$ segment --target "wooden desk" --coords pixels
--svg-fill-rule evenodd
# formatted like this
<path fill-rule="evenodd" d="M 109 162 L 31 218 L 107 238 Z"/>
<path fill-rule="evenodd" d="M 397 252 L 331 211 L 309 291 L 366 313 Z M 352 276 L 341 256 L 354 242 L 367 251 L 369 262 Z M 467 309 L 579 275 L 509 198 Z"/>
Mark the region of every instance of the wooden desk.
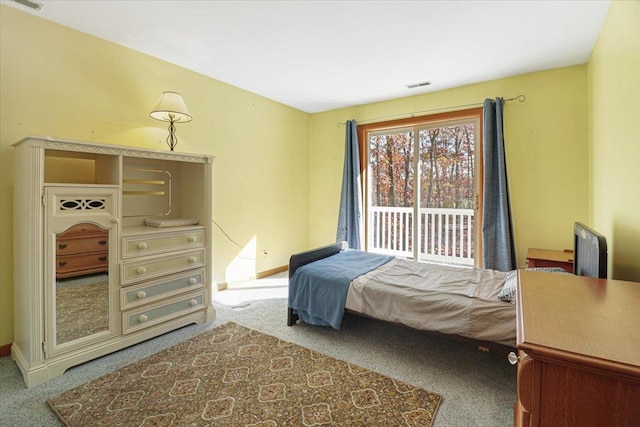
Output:
<path fill-rule="evenodd" d="M 529 248 L 527 254 L 527 268 L 538 267 L 559 267 L 565 269 L 568 273 L 573 273 L 573 250 L 551 250 L 545 249 Z"/>
<path fill-rule="evenodd" d="M 514 421 L 516 426 L 546 426 L 561 427 L 584 426 L 640 426 L 640 318 L 640 283 L 518 270 L 517 345 L 519 352 L 517 380 L 517 398 Z"/>

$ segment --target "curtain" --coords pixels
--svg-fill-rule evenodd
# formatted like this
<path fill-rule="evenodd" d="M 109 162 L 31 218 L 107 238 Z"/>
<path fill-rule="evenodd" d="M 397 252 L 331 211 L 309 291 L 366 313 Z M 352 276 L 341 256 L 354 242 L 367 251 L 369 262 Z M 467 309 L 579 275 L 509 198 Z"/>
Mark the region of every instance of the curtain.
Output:
<path fill-rule="evenodd" d="M 361 242 L 361 220 L 362 198 L 360 179 L 360 164 L 357 131 L 357 125 L 355 120 L 350 120 L 346 122 L 345 142 L 345 150 L 342 187 L 337 231 L 336 238 L 336 242 L 347 241 L 350 249 L 362 249 Z"/>
<path fill-rule="evenodd" d="M 503 128 L 503 111 L 504 101 L 501 97 L 494 100 L 486 99 L 484 103 L 484 130 L 483 134 L 484 152 L 483 222 L 482 227 L 483 251 L 483 268 L 507 271 L 515 269 L 517 264 L 516 258 L 508 186 Z"/>

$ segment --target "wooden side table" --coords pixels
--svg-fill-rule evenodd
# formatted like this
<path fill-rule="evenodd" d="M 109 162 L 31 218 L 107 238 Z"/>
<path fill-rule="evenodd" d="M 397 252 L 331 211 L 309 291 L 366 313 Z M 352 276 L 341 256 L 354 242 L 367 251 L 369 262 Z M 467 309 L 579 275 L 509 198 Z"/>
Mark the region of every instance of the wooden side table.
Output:
<path fill-rule="evenodd" d="M 529 248 L 527 254 L 527 268 L 538 267 L 559 267 L 565 269 L 568 273 L 573 273 L 573 256 L 574 254 L 572 250 L 551 250 L 545 249 Z"/>

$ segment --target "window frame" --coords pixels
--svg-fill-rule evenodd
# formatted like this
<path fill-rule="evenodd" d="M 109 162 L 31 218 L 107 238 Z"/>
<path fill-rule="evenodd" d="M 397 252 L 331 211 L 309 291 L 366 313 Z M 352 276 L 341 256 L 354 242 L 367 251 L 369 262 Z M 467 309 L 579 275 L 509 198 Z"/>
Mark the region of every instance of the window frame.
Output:
<path fill-rule="evenodd" d="M 482 236 L 481 232 L 482 222 L 484 174 L 483 159 L 483 107 L 465 109 L 439 113 L 370 123 L 358 124 L 357 129 L 360 163 L 360 174 L 363 204 L 362 208 L 364 225 L 364 247 L 366 251 L 369 246 L 368 238 L 369 214 L 367 207 L 369 205 L 368 176 L 369 159 L 368 146 L 368 133 L 411 127 L 413 128 L 427 126 L 432 126 L 437 124 L 448 125 L 452 122 L 473 119 L 478 121 L 478 142 L 474 148 L 476 177 L 474 177 L 476 197 L 474 223 L 476 230 L 474 266 L 478 267 L 482 266 Z"/>

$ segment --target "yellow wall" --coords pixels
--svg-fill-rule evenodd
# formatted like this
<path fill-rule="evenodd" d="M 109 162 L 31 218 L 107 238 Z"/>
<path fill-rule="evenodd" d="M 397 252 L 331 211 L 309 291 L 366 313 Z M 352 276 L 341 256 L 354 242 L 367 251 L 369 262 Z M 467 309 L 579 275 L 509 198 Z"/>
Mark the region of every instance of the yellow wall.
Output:
<path fill-rule="evenodd" d="M 640 281 L 640 1 L 613 1 L 588 65 L 588 77 L 590 116 L 591 199 L 590 209 L 594 227 L 607 237 L 609 252 L 609 277 L 625 280 Z"/>
<path fill-rule="evenodd" d="M 640 281 L 640 197 L 637 184 L 640 180 L 640 78 L 640 2 L 613 2 L 589 64 L 520 76 L 379 103 L 309 115 L 223 83 L 139 53 L 53 24 L 0 4 L 0 151 L 1 157 L 0 214 L 0 345 L 12 342 L 12 251 L 13 143 L 31 133 L 165 150 L 166 125 L 148 117 L 148 112 L 164 89 L 182 92 L 195 121 L 177 126 L 178 150 L 215 155 L 214 218 L 245 251 L 234 245 L 215 229 L 214 254 L 215 282 L 224 282 L 287 264 L 290 253 L 334 241 L 342 171 L 344 128 L 335 125 L 348 119 L 364 120 L 481 102 L 488 97 L 526 95 L 526 103 L 510 102 L 505 107 L 505 128 L 519 265 L 524 264 L 527 247 L 570 248 L 573 221 L 584 221 L 603 233 L 609 241 L 612 277 Z"/>
<path fill-rule="evenodd" d="M 0 346 L 13 340 L 12 244 L 14 237 L 12 213 L 14 170 L 12 144 L 31 134 L 126 145 L 166 150 L 167 124 L 151 119 L 148 114 L 163 90 L 175 90 L 182 94 L 194 118 L 190 123 L 177 125 L 178 151 L 216 155 L 214 166 L 214 218 L 236 242 L 247 249 L 241 250 L 214 227 L 214 265 L 215 283 L 230 281 L 287 264 L 290 254 L 308 248 L 308 202 L 308 145 L 309 115 L 204 76 L 105 41 L 65 28 L 0 4 L 0 142 L 1 164 L 0 205 Z"/>
<path fill-rule="evenodd" d="M 523 104 L 516 101 L 506 103 L 504 123 L 517 249 L 519 265 L 524 266 L 527 247 L 557 249 L 572 248 L 573 223 L 577 221 L 588 222 L 588 197 L 587 72 L 586 65 L 578 66 L 524 75 L 443 91 L 312 115 L 311 120 L 310 140 L 311 174 L 310 244 L 314 246 L 330 243 L 335 237 L 340 191 L 344 145 L 344 128 L 335 125 L 348 119 L 365 120 L 482 102 L 486 98 L 504 97 L 509 98 L 521 94 L 527 97 Z"/>

